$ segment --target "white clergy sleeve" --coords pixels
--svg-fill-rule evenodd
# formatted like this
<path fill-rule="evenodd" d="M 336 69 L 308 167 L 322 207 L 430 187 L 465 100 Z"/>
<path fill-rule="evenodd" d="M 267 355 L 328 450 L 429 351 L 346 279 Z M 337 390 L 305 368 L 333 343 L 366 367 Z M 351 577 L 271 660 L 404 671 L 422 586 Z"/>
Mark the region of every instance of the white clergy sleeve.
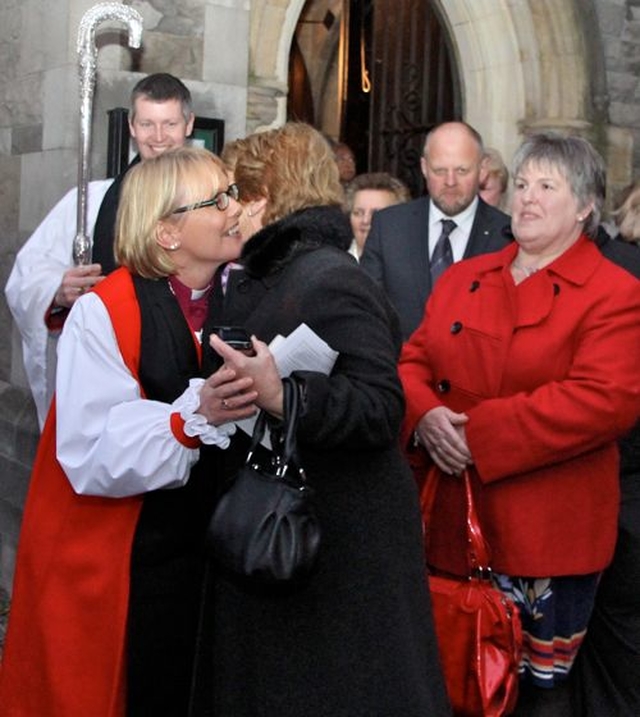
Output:
<path fill-rule="evenodd" d="M 89 293 L 80 298 L 74 305 L 65 324 L 58 346 L 58 363 L 56 387 L 57 431 L 57 457 L 75 491 L 81 494 L 114 497 L 130 496 L 161 488 L 179 487 L 187 482 L 190 470 L 199 457 L 199 450 L 185 447 L 173 435 L 170 424 L 170 416 L 176 409 L 170 404 L 142 398 L 139 384 L 124 364 L 106 308 L 98 295 Z"/>
<path fill-rule="evenodd" d="M 45 324 L 45 315 L 60 285 L 64 272 L 72 266 L 72 246 L 76 232 L 77 212 L 77 188 L 67 193 L 49 213 L 19 251 L 5 288 L 5 297 L 21 336 L 25 370 L 36 406 L 41 429 L 44 423 L 55 385 L 55 364 L 57 335 L 50 334 Z M 87 233 L 92 234 L 98 212 L 105 194 L 114 180 L 110 179 L 90 182 L 88 186 L 87 207 Z"/>

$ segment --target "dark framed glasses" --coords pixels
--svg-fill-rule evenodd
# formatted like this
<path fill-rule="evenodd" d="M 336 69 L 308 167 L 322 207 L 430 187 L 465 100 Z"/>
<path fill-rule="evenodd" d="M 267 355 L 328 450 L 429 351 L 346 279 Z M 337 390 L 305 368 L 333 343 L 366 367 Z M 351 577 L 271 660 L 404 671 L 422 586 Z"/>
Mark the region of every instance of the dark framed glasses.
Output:
<path fill-rule="evenodd" d="M 230 199 L 239 200 L 239 190 L 237 184 L 234 183 L 229 185 L 228 190 L 217 193 L 213 198 L 180 207 L 173 211 L 172 214 L 183 213 L 205 207 L 214 206 L 220 211 L 223 211 L 227 209 L 229 205 Z"/>

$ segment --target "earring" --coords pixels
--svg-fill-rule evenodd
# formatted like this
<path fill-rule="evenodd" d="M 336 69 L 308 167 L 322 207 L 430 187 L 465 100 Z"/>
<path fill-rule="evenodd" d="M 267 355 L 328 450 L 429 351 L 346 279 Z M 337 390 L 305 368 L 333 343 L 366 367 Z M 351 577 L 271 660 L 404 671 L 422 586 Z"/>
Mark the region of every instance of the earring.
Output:
<path fill-rule="evenodd" d="M 168 248 L 169 250 L 174 251 L 178 249 L 180 245 L 179 243 L 172 243 Z"/>
<path fill-rule="evenodd" d="M 254 212 L 250 210 L 248 210 L 247 213 L 247 217 L 251 218 L 252 217 L 254 216 Z"/>

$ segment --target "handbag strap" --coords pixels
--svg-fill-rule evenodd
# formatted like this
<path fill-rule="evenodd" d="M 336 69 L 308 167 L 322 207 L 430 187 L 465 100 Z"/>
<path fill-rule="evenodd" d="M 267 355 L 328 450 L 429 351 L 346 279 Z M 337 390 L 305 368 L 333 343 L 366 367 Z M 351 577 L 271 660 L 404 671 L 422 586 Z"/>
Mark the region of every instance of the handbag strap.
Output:
<path fill-rule="evenodd" d="M 284 476 L 292 465 L 296 466 L 301 477 L 304 478 L 304 474 L 298 465 L 297 454 L 297 428 L 301 407 L 301 389 L 298 381 L 293 377 L 286 377 L 282 379 L 283 385 L 283 404 L 282 439 L 277 442 L 272 442 L 272 452 L 277 463 L 277 475 Z M 247 463 L 251 462 L 253 455 L 263 438 L 266 429 L 268 413 L 262 409 L 256 420 L 248 452 Z"/>
<path fill-rule="evenodd" d="M 489 559 L 489 549 L 481 530 L 473 496 L 469 471 L 465 469 L 463 476 L 465 487 L 467 513 L 466 517 L 467 539 L 467 558 L 470 574 L 484 574 L 490 572 Z"/>
<path fill-rule="evenodd" d="M 281 456 L 282 467 L 281 474 L 284 475 L 288 467 L 291 463 L 297 464 L 297 429 L 300 412 L 301 402 L 301 390 L 298 382 L 294 377 L 290 376 L 283 379 L 283 419 L 284 433 L 283 446 Z"/>

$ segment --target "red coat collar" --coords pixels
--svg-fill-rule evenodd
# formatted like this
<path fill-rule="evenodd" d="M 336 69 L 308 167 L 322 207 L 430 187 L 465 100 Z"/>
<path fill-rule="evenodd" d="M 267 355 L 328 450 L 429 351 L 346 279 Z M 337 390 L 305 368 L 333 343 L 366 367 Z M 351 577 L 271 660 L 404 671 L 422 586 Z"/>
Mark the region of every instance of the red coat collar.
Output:
<path fill-rule="evenodd" d="M 576 285 L 582 285 L 586 283 L 603 259 L 601 254 L 591 239 L 582 234 L 576 242 L 544 269 L 550 276 L 558 276 Z M 508 268 L 516 256 L 518 249 L 517 240 L 499 251 L 484 255 L 478 258 L 479 266 L 479 276 Z"/>

